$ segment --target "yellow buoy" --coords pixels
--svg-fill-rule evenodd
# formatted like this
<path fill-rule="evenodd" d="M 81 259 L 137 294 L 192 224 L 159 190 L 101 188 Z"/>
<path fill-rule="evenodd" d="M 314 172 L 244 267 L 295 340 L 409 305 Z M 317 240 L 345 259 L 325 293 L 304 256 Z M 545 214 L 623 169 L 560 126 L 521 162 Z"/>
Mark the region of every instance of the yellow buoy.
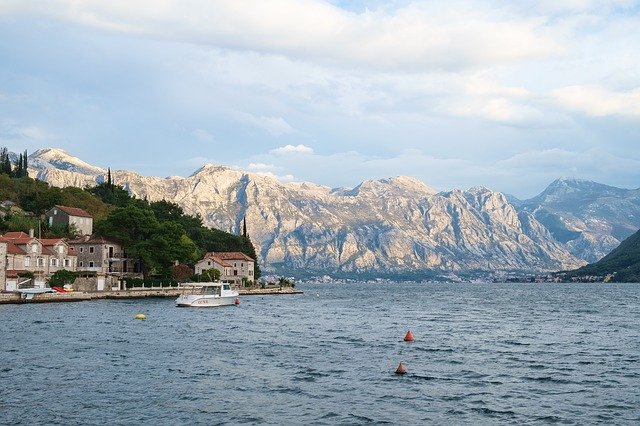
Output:
<path fill-rule="evenodd" d="M 139 314 L 135 315 L 134 319 L 146 320 L 146 316 L 143 314 Z"/>

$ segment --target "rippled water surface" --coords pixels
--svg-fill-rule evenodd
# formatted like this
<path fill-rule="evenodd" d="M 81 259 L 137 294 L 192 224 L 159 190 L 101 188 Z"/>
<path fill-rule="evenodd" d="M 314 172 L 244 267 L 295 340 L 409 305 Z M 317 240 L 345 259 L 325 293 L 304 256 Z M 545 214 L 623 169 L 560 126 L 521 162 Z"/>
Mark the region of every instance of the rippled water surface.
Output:
<path fill-rule="evenodd" d="M 374 423 L 409 424 L 595 424 L 638 424 L 640 420 L 640 285 L 604 284 L 587 285 L 461 284 L 312 284 L 302 285 L 305 295 L 243 297 L 240 307 L 198 309 L 176 308 L 171 299 L 104 301 L 57 304 L 0 305 L 0 424 L 222 424 L 226 423 L 293 424 L 351 424 Z M 409 372 L 403 377 L 392 373 L 401 360 Z M 410 328 L 417 341 L 408 344 L 401 339 Z M 146 313 L 147 321 L 133 320 L 136 313 Z"/>

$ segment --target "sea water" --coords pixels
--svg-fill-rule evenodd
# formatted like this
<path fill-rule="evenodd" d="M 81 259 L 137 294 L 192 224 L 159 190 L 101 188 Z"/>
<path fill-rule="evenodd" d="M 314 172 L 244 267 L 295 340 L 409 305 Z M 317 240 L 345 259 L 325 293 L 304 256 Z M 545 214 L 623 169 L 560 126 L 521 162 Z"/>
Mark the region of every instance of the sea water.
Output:
<path fill-rule="evenodd" d="M 640 284 L 460 284 L 354 283 L 298 285 L 304 295 L 243 297 L 239 307 L 209 308 L 175 308 L 173 299 L 150 299 L 0 306 L 0 424 L 154 424 L 410 424 L 638 424 L 640 420 Z M 401 360 L 408 371 L 404 377 L 393 373 Z M 407 344 L 402 337 L 410 329 L 416 340 Z M 139 312 L 146 315 L 146 321 L 133 319 Z"/>

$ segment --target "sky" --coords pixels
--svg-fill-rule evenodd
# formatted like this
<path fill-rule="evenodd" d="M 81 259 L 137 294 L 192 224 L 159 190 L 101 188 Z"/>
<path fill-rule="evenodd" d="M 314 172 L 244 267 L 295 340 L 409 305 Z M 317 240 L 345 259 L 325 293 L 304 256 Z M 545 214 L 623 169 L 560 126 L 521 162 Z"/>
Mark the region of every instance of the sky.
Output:
<path fill-rule="evenodd" d="M 536 195 L 557 177 L 575 177 L 627 188 L 640 188 L 640 0 L 431 0 L 427 1 L 213 0 L 0 0 L 0 145 L 17 152 L 56 147 L 97 166 L 131 170 L 150 176 L 187 176 L 206 163 L 222 164 L 246 171 L 269 174 L 283 181 L 309 181 L 332 187 L 352 187 L 364 180 L 406 175 L 416 177 L 437 190 L 483 186 L 524 198 Z"/>

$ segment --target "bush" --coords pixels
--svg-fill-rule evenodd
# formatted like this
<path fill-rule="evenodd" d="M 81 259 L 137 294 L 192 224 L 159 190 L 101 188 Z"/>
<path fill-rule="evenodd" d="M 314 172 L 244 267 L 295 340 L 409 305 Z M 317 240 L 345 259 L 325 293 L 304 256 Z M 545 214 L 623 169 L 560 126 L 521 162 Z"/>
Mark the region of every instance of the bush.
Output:
<path fill-rule="evenodd" d="M 71 284 L 75 281 L 76 277 L 76 273 L 74 272 L 62 269 L 55 272 L 51 277 L 48 282 L 50 287 L 62 287 L 66 284 Z"/>

